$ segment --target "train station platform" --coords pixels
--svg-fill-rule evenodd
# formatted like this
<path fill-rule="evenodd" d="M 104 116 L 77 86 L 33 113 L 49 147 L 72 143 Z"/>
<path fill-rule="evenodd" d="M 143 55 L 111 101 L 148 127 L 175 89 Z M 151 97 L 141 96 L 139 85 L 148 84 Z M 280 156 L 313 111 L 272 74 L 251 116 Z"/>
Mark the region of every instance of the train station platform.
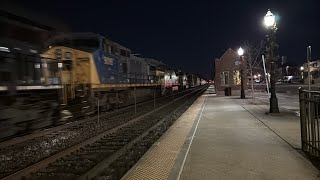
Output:
<path fill-rule="evenodd" d="M 266 118 L 258 113 L 264 113 L 263 108 L 257 109 L 258 105 L 253 105 L 247 99 L 242 100 L 237 97 L 220 97 L 210 93 L 213 89 L 209 88 L 206 93 L 199 98 L 169 129 L 122 179 L 135 180 L 160 180 L 164 179 L 173 180 L 194 180 L 198 179 L 202 180 L 223 179 L 247 180 L 266 179 L 295 179 L 299 180 L 312 179 L 319 179 L 319 171 L 302 155 L 297 151 L 299 144 L 297 121 L 289 120 L 294 117 L 288 113 L 284 113 L 284 115 L 270 115 Z M 276 126 L 278 121 L 280 127 Z"/>

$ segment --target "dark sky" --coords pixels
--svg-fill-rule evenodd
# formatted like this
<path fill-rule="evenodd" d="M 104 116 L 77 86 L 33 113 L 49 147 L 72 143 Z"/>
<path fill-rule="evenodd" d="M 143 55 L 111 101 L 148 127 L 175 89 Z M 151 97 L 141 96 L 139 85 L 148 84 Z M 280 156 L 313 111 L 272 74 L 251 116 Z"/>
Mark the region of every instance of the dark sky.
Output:
<path fill-rule="evenodd" d="M 198 72 L 207 76 L 211 74 L 214 58 L 219 57 L 230 47 L 236 50 L 244 40 L 259 41 L 265 37 L 265 29 L 263 25 L 263 18 L 269 7 L 274 14 L 279 15 L 277 38 L 280 46 L 280 56 L 288 56 L 288 61 L 301 64 L 305 61 L 306 53 L 306 46 L 312 45 L 314 59 L 320 59 L 320 0 L 299 0 L 249 1 L 245 0 L 197 1 L 181 1 L 149 0 L 145 1 L 133 0 L 88 0 L 78 1 L 69 0 L 41 1 L 31 1 L 15 1 L 19 5 L 45 15 L 59 18 L 70 25 L 73 31 L 88 31 L 108 36 L 115 41 L 124 45 L 146 57 L 152 57 L 163 61 L 175 67 L 179 67 L 192 72 Z"/>

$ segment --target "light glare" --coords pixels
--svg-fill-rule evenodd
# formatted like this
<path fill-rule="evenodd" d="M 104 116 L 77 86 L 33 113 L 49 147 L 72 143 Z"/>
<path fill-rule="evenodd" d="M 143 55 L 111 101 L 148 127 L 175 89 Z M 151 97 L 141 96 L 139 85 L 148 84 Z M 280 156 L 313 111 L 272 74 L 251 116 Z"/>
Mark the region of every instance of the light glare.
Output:
<path fill-rule="evenodd" d="M 6 52 L 10 52 L 9 48 L 5 47 L 0 47 L 0 51 Z"/>

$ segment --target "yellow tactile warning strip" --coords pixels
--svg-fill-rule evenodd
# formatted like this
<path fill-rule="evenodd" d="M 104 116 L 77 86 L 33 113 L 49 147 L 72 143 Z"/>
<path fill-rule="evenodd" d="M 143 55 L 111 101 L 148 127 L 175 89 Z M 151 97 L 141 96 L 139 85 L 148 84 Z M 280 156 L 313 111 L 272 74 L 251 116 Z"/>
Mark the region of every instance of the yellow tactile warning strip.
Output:
<path fill-rule="evenodd" d="M 154 148 L 151 148 L 133 168 L 129 171 L 127 175 L 121 179 L 134 180 L 163 180 L 167 179 L 174 164 L 176 159 L 177 158 L 191 128 L 192 128 L 193 124 L 196 119 L 199 112 L 205 100 L 205 96 L 200 96 L 195 102 L 170 128 L 154 145 Z"/>

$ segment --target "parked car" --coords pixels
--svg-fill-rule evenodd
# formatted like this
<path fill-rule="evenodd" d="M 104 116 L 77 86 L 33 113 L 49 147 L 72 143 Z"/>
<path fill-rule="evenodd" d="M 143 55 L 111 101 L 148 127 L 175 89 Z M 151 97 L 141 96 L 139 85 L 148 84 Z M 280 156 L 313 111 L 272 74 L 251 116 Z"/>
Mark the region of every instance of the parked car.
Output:
<path fill-rule="evenodd" d="M 301 77 L 297 76 L 292 76 L 294 77 L 290 78 L 288 82 L 291 83 L 301 83 L 302 81 Z"/>

